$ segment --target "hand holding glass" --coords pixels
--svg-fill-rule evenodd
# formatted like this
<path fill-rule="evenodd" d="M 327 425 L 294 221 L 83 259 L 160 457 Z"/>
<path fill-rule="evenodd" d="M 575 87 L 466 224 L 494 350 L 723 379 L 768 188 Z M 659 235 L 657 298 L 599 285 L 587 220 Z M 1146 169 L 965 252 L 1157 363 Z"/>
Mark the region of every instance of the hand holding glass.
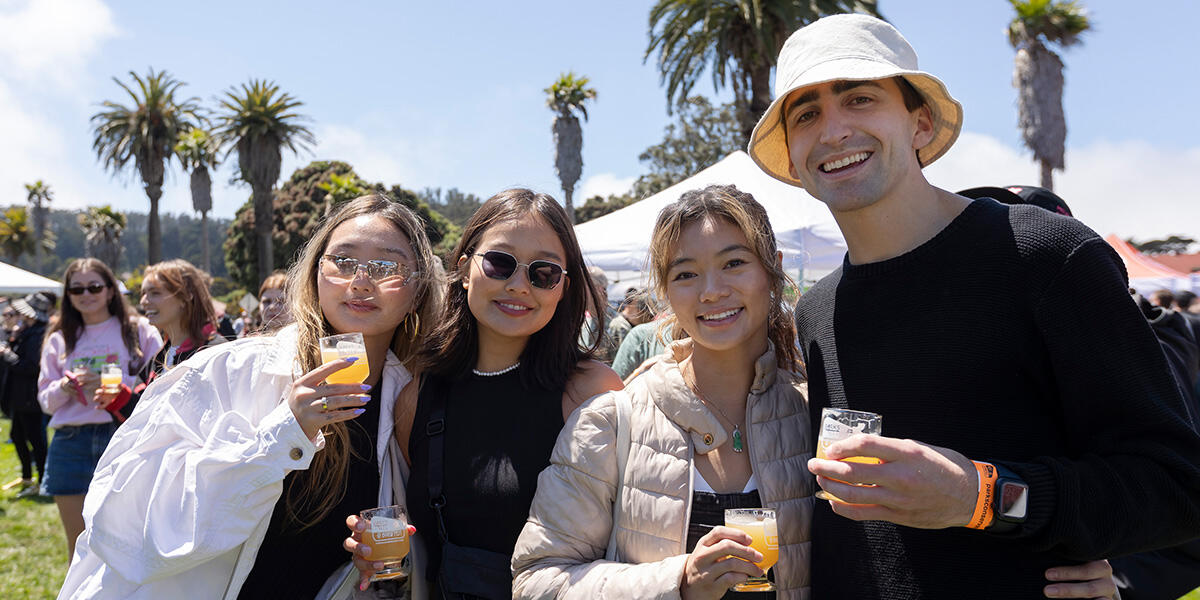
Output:
<path fill-rule="evenodd" d="M 776 516 L 774 509 L 764 508 L 753 508 L 749 509 L 725 509 L 725 526 L 743 531 L 752 537 L 751 547 L 763 555 L 763 561 L 754 564 L 764 571 L 764 577 L 752 577 L 741 583 L 737 584 L 731 589 L 738 592 L 761 591 L 770 591 L 776 589 L 772 582 L 767 579 L 765 573 L 778 561 L 779 549 Z"/>
<path fill-rule="evenodd" d="M 371 581 L 390 579 L 405 575 L 400 563 L 410 550 L 410 540 L 408 532 L 408 517 L 403 507 L 394 505 L 360 511 L 360 516 L 366 523 L 366 528 L 362 534 L 362 542 L 371 548 L 370 560 L 383 562 L 384 567 L 376 572 Z"/>
<path fill-rule="evenodd" d="M 816 458 L 825 459 L 827 450 L 833 443 L 847 438 L 857 433 L 881 435 L 882 425 L 882 419 L 881 415 L 869 412 L 832 408 L 825 408 L 822 412 L 822 417 L 820 431 L 816 453 Z M 840 460 L 851 462 L 870 464 L 880 464 L 882 460 L 872 457 L 848 457 Z M 816 492 L 816 497 L 827 500 L 843 502 L 839 499 L 822 489 Z"/>
<path fill-rule="evenodd" d="M 322 364 L 326 364 L 340 359 L 355 356 L 359 359 L 348 366 L 329 375 L 325 380 L 330 384 L 361 384 L 366 380 L 369 374 L 369 366 L 365 348 L 365 342 L 361 333 L 355 332 L 324 337 L 319 339 Z"/>

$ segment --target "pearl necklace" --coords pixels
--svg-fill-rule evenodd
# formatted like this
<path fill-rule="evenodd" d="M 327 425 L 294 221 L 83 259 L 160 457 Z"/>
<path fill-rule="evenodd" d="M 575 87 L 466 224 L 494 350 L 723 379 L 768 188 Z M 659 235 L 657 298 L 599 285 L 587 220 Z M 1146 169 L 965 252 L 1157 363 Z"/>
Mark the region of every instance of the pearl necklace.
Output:
<path fill-rule="evenodd" d="M 472 373 L 478 376 L 487 377 L 499 376 L 510 372 L 519 367 L 520 363 L 519 361 L 514 364 L 496 371 L 482 371 L 473 368 Z"/>

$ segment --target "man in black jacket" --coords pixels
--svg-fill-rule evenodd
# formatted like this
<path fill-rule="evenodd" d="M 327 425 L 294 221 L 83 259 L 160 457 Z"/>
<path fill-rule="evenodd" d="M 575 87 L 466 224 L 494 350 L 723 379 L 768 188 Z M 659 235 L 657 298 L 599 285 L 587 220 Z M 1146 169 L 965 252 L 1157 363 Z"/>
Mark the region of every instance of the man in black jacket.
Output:
<path fill-rule="evenodd" d="M 930 185 L 921 169 L 948 151 L 962 127 L 962 109 L 939 79 L 918 69 L 915 52 L 894 27 L 865 15 L 837 15 L 805 27 L 788 39 L 779 57 L 775 100 L 753 132 L 749 153 L 768 174 L 805 190 L 828 205 L 848 244 L 844 266 L 806 292 L 796 309 L 799 343 L 806 359 L 815 437 L 824 406 L 882 413 L 885 437 L 857 435 L 835 443 L 809 465 L 821 487 L 844 502 L 819 502 L 813 516 L 812 595 L 822 598 L 1026 598 L 1042 596 L 1046 571 L 1054 566 L 1172 545 L 1200 535 L 1200 443 L 1156 339 L 1128 294 L 1123 263 L 1103 239 L 1075 220 L 1030 206 L 1009 207 L 988 199 L 971 200 Z M 876 464 L 836 460 L 857 456 L 881 458 Z"/>

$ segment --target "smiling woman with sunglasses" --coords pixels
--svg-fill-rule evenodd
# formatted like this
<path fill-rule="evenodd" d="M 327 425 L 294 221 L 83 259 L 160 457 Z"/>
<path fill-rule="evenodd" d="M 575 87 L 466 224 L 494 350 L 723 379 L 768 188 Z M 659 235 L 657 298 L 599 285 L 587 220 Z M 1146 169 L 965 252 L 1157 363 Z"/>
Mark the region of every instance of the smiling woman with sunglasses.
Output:
<path fill-rule="evenodd" d="M 111 396 L 103 394 L 100 385 L 100 373 L 105 364 L 114 363 L 121 367 L 123 383 L 132 385 L 139 370 L 164 345 L 158 331 L 145 319 L 137 316 L 117 289 L 117 282 L 110 269 L 98 259 L 86 258 L 73 261 L 64 272 L 64 300 L 59 318 L 51 320 L 43 347 L 38 398 L 44 412 L 52 415 L 49 426 L 57 430 L 49 447 L 46 476 L 43 485 L 47 494 L 54 496 L 66 533 L 69 561 L 77 538 L 84 528 L 82 513 L 86 493 L 98 460 L 121 419 Z"/>
<path fill-rule="evenodd" d="M 408 447 L 413 471 L 406 489 L 411 518 L 429 562 L 414 573 L 414 598 L 509 597 L 511 584 L 510 559 L 515 540 L 525 522 L 539 472 L 549 464 L 550 451 L 566 417 L 581 403 L 597 393 L 621 387 L 620 379 L 607 367 L 590 359 L 595 348 L 580 348 L 577 342 L 587 304 L 598 296 L 585 271 L 582 256 L 565 211 L 552 197 L 523 189 L 510 189 L 496 195 L 483 204 L 465 226 L 461 240 L 449 258 L 446 310 L 432 335 L 424 357 L 425 370 Z M 358 532 L 344 542 L 348 550 L 367 557 Z M 379 565 L 357 560 L 366 577 Z"/>
<path fill-rule="evenodd" d="M 328 581 L 344 574 L 349 557 L 335 544 L 345 536 L 345 513 L 399 503 L 406 467 L 393 437 L 396 419 L 416 398 L 410 369 L 437 310 L 440 284 L 429 276 L 435 259 L 420 219 L 398 202 L 373 194 L 340 205 L 319 225 L 289 273 L 287 292 L 295 322 L 272 335 L 249 337 L 203 350 L 159 377 L 146 390 L 135 412 L 114 436 L 97 469 L 84 512 L 87 526 L 60 596 L 66 598 L 313 598 Z M 353 364 L 354 356 L 322 364 L 319 338 L 350 332 L 362 333 L 368 370 L 364 383 L 330 383 L 325 378 Z"/>

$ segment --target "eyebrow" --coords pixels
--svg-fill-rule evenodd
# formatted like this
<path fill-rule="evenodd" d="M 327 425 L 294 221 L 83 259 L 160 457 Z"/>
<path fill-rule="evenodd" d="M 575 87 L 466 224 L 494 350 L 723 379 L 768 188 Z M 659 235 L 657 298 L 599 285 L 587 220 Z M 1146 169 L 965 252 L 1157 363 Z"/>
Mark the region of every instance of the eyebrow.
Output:
<path fill-rule="evenodd" d="M 747 246 L 742 244 L 732 244 L 717 252 L 718 256 L 732 252 L 742 250 L 753 253 L 753 250 Z M 669 270 L 685 262 L 695 262 L 696 259 L 689 257 L 679 257 L 670 262 L 667 267 Z"/>
<path fill-rule="evenodd" d="M 326 248 L 326 253 L 334 253 L 339 250 L 343 251 L 350 250 L 359 250 L 359 245 L 347 242 L 341 242 Z M 379 249 L 385 253 L 397 255 L 406 259 L 409 258 L 409 253 L 402 248 L 383 247 Z"/>
<path fill-rule="evenodd" d="M 863 87 L 873 87 L 883 89 L 877 80 L 839 80 L 832 83 L 832 92 L 836 95 L 841 94 L 856 88 Z M 814 101 L 820 96 L 818 90 L 809 90 L 796 97 L 785 106 L 783 113 L 785 117 L 795 106 Z"/>

